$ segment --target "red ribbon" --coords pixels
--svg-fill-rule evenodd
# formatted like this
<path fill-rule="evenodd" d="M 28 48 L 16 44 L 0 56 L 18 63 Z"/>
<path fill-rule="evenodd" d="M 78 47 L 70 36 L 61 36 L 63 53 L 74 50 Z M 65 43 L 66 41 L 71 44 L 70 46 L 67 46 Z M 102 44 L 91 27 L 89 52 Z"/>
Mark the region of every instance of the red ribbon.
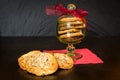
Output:
<path fill-rule="evenodd" d="M 79 8 L 80 9 L 73 10 L 69 10 L 66 8 L 61 4 L 57 4 L 56 6 L 50 6 L 46 8 L 46 14 L 49 15 L 55 15 L 59 16 L 67 14 L 70 14 L 76 17 L 85 17 L 88 13 L 88 12 L 84 10 Z"/>

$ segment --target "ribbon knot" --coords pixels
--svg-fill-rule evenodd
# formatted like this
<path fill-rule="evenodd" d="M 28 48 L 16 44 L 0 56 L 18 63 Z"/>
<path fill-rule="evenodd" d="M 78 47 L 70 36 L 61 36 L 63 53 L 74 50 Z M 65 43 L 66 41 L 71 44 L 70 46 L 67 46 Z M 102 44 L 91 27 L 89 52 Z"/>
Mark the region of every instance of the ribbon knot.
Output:
<path fill-rule="evenodd" d="M 70 14 L 76 17 L 85 17 L 88 13 L 88 12 L 84 10 L 79 8 L 79 9 L 74 10 L 70 10 L 66 8 L 61 4 L 57 4 L 56 6 L 50 6 L 46 8 L 46 14 L 49 15 L 55 15 L 59 16 L 67 14 Z"/>

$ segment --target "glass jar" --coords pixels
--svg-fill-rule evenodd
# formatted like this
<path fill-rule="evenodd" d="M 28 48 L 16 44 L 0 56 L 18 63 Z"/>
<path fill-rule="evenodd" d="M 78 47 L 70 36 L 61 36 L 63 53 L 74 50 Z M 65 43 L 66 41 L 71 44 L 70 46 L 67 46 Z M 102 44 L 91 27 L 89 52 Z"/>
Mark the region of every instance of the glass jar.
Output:
<path fill-rule="evenodd" d="M 61 42 L 66 44 L 70 43 L 73 44 L 77 44 L 81 42 L 81 41 L 85 36 L 86 25 L 85 24 L 85 18 L 82 18 L 76 17 L 70 14 L 66 14 L 68 15 L 64 15 L 60 17 L 59 17 L 57 22 L 58 30 L 57 29 L 58 33 L 57 31 L 58 38 L 60 41 Z"/>

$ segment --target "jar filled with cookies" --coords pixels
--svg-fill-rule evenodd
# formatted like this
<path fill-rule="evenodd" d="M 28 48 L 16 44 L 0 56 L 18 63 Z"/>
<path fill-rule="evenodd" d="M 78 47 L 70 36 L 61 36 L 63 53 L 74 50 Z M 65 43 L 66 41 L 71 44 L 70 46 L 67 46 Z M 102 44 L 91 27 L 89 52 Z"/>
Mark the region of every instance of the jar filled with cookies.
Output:
<path fill-rule="evenodd" d="M 67 51 L 68 49 L 68 55 L 73 56 L 75 56 L 74 49 L 76 48 L 72 45 L 75 44 L 76 44 L 80 43 L 85 36 L 86 28 L 86 20 L 83 16 L 82 18 L 81 15 L 76 13 L 76 6 L 73 4 L 68 4 L 67 8 L 69 12 L 68 13 L 63 15 L 58 18 L 57 25 L 58 26 L 57 29 L 58 27 L 57 32 L 57 36 L 60 42 L 67 44 L 68 44 Z M 81 57 L 80 55 L 79 57 Z"/>

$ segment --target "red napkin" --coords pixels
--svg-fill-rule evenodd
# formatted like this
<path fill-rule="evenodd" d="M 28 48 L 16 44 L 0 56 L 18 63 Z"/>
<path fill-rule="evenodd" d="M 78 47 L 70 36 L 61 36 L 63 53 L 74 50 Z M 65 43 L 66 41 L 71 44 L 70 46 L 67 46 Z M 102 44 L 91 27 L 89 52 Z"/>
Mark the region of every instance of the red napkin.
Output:
<path fill-rule="evenodd" d="M 75 52 L 82 54 L 82 58 L 77 60 L 74 60 L 74 64 L 94 64 L 103 63 L 103 61 L 98 57 L 96 56 L 98 55 L 96 55 L 90 50 L 86 48 L 82 48 L 84 49 L 75 49 Z M 65 53 L 67 51 L 65 50 L 44 50 L 44 52 L 48 52 L 59 53 Z"/>

